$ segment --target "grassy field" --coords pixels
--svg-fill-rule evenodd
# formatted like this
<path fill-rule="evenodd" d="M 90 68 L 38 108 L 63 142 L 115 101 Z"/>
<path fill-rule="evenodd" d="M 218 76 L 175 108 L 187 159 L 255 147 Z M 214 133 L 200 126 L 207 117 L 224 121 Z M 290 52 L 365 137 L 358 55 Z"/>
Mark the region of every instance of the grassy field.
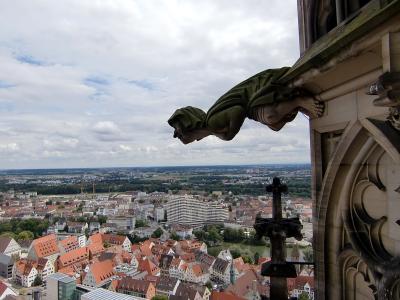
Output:
<path fill-rule="evenodd" d="M 213 247 L 208 247 L 208 252 L 210 255 L 217 256 L 220 251 L 226 249 L 235 249 L 239 250 L 242 255 L 246 255 L 251 257 L 252 259 L 257 251 L 261 257 L 269 257 L 270 255 L 270 250 L 269 246 L 261 246 L 249 245 L 237 243 L 231 243 L 223 242 L 222 245 Z M 291 249 L 289 246 L 287 249 L 287 256 L 289 257 L 291 253 Z M 302 251 L 302 249 L 300 249 L 300 254 Z"/>

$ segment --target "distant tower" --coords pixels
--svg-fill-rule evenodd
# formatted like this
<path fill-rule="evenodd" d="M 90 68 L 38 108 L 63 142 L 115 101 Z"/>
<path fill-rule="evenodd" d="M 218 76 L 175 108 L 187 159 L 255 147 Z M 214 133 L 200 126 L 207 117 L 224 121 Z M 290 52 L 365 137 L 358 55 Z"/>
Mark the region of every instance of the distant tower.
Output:
<path fill-rule="evenodd" d="M 93 194 L 95 194 L 95 183 L 93 183 Z"/>

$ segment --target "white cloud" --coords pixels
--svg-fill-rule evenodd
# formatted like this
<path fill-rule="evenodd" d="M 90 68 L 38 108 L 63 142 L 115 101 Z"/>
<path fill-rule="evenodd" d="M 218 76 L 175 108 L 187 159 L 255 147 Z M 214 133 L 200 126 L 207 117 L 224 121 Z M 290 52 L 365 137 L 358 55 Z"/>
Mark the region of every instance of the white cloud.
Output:
<path fill-rule="evenodd" d="M 172 130 L 166 121 L 176 108 L 190 104 L 207 110 L 217 98 L 238 82 L 264 69 L 292 64 L 298 57 L 297 19 L 296 1 L 223 0 L 219 1 L 159 0 L 137 1 L 114 0 L 96 1 L 57 1 L 45 0 L 38 2 L 14 0 L 0 9 L 0 152 L 9 154 L 0 156 L 1 168 L 117 166 L 240 163 L 309 162 L 307 119 L 300 117 L 277 134 L 260 124 L 247 120 L 238 136 L 232 142 L 223 142 L 213 137 L 185 146 L 172 137 Z"/>
<path fill-rule="evenodd" d="M 8 153 L 12 153 L 20 150 L 20 148 L 18 144 L 16 143 L 10 143 L 8 144 L 0 144 L 0 152 Z"/>
<path fill-rule="evenodd" d="M 105 135 L 111 135 L 118 134 L 120 133 L 120 129 L 118 127 L 114 122 L 110 121 L 100 121 L 102 122 L 97 122 L 93 127 L 93 131 L 98 134 Z"/>

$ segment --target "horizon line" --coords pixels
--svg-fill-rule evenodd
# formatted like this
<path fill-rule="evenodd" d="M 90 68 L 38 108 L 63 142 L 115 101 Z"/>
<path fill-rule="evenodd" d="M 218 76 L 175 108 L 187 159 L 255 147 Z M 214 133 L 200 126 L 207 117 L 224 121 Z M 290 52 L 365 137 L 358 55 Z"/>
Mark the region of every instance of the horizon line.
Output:
<path fill-rule="evenodd" d="M 298 162 L 294 163 L 266 163 L 232 164 L 220 164 L 198 165 L 169 165 L 147 166 L 122 166 L 116 167 L 118 166 L 110 167 L 60 167 L 38 168 L 10 168 L 0 169 L 0 172 L 9 171 L 37 170 L 72 170 L 87 169 L 85 170 L 92 169 L 132 169 L 136 168 L 139 169 L 162 168 L 176 168 L 199 167 L 235 167 L 244 166 L 242 167 L 249 166 L 264 166 L 287 165 L 311 165 L 311 162 Z"/>

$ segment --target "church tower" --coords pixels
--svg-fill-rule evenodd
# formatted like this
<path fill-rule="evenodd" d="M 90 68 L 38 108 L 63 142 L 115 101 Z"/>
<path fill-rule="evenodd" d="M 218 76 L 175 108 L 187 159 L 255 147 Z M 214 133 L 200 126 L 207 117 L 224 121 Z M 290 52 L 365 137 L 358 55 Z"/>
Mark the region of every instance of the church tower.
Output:
<path fill-rule="evenodd" d="M 400 299 L 400 178 L 400 0 L 298 0 L 298 7 L 301 56 L 285 78 L 290 85 L 306 87 L 319 100 L 325 103 L 325 112 L 321 118 L 310 120 L 311 147 L 314 224 L 315 290 L 316 299 Z"/>

